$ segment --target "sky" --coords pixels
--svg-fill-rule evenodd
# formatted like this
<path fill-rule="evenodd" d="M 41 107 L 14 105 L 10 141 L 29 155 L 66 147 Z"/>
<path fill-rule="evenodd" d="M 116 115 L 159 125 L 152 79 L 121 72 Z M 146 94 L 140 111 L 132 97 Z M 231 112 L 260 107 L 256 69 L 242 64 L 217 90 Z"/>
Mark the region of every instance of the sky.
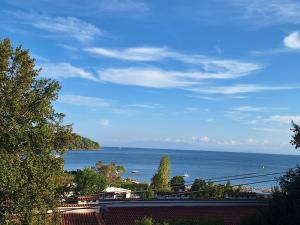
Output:
<path fill-rule="evenodd" d="M 299 103 L 300 83 L 300 2 L 296 0 L 212 0 L 208 1 L 190 0 L 153 0 L 149 1 L 125 0 L 62 0 L 58 1 L 46 0 L 0 0 L 0 38 L 9 37 L 14 46 L 20 45 L 29 50 L 32 57 L 36 59 L 36 67 L 43 69 L 39 76 L 59 80 L 62 87 L 55 105 L 55 109 L 66 114 L 65 124 L 73 124 L 74 132 L 97 141 L 103 146 L 136 147 L 175 149 L 189 149 L 294 154 L 300 154 L 290 145 L 291 135 L 291 119 L 300 124 L 300 107 Z"/>

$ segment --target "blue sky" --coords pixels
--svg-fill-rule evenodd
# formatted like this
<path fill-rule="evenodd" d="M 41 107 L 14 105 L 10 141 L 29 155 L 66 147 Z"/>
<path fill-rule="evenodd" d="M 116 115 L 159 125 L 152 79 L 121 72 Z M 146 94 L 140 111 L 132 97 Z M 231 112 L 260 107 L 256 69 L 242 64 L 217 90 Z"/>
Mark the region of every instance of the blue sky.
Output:
<path fill-rule="evenodd" d="M 58 79 L 62 86 L 59 98 L 55 105 L 57 110 L 66 114 L 65 123 L 73 123 L 74 131 L 98 141 L 105 146 L 154 147 L 172 149 L 195 149 L 294 154 L 298 153 L 288 144 L 291 138 L 290 121 L 300 122 L 300 107 L 299 102 L 300 80 L 299 74 L 300 68 L 300 2 L 291 0 L 243 0 L 179 1 L 91 0 L 87 1 L 71 0 L 52 1 L 48 0 L 0 0 L 0 26 L 1 38 L 9 37 L 15 46 L 20 44 L 29 49 L 32 56 L 36 58 L 37 67 L 44 68 L 40 76 Z"/>

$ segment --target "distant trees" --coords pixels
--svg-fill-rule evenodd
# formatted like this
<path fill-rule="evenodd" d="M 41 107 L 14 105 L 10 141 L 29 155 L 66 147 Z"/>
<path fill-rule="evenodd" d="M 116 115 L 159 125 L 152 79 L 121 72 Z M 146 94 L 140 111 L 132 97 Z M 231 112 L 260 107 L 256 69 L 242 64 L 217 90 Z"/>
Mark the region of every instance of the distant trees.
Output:
<path fill-rule="evenodd" d="M 229 192 L 233 192 L 233 191 L 237 192 L 241 191 L 239 187 L 235 188 L 231 185 L 229 181 L 224 185 L 225 184 L 213 184 L 215 183 L 208 181 L 207 183 L 205 180 L 199 179 L 195 179 L 195 180 L 191 188 L 191 190 L 193 193 L 193 197 L 196 198 L 224 198 L 225 194 Z"/>
<path fill-rule="evenodd" d="M 100 148 L 100 147 L 99 143 L 95 142 L 88 138 L 80 136 L 80 135 L 73 133 L 73 138 L 72 142 L 68 145 L 68 149 L 73 150 L 99 150 Z"/>
<path fill-rule="evenodd" d="M 41 70 L 36 68 L 35 60 L 29 56 L 29 51 L 24 49 L 20 46 L 14 49 L 8 39 L 0 40 L 0 157 L 0 224 L 14 224 L 33 225 L 37 224 L 42 225 L 47 223 L 46 217 L 47 211 L 53 208 L 59 200 L 59 196 L 57 192 L 59 185 L 59 177 L 63 175 L 63 159 L 55 156 L 54 152 L 60 154 L 66 151 L 72 139 L 72 133 L 71 126 L 63 124 L 64 115 L 55 111 L 53 107 L 53 102 L 57 99 L 60 86 L 58 82 L 50 79 L 39 78 L 39 74 Z"/>
<path fill-rule="evenodd" d="M 172 191 L 178 192 L 179 191 L 185 191 L 185 181 L 183 176 L 175 176 L 170 180 L 170 184 Z"/>
<path fill-rule="evenodd" d="M 76 188 L 76 193 L 82 195 L 88 195 L 95 194 L 104 190 L 107 186 L 107 181 L 103 174 L 102 174 L 98 172 L 92 168 L 85 168 L 82 170 L 78 170 L 75 176 Z"/>
<path fill-rule="evenodd" d="M 157 191 L 169 191 L 170 189 L 169 181 L 170 177 L 170 161 L 169 156 L 165 155 L 161 158 L 157 173 L 153 176 L 152 180 L 152 184 L 153 188 Z"/>

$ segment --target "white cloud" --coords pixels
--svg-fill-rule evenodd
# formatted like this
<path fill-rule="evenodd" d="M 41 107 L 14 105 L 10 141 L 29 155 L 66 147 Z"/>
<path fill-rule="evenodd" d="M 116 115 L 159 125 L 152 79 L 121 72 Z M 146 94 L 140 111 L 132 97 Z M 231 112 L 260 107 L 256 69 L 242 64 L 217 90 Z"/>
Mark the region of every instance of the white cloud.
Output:
<path fill-rule="evenodd" d="M 159 104 L 148 104 L 136 103 L 138 104 L 133 104 L 129 106 L 140 108 L 151 109 L 157 108 L 162 106 Z"/>
<path fill-rule="evenodd" d="M 203 142 L 207 143 L 211 141 L 209 137 L 207 136 L 202 136 L 198 137 L 194 136 L 193 138 L 192 136 L 192 141 L 195 142 Z"/>
<path fill-rule="evenodd" d="M 258 63 L 243 62 L 235 60 L 215 59 L 202 55 L 184 54 L 177 52 L 171 50 L 167 48 L 155 47 L 144 47 L 129 48 L 125 49 L 112 49 L 95 47 L 91 48 L 86 48 L 85 51 L 99 56 L 121 60 L 130 61 L 138 61 L 145 62 L 159 61 L 165 59 L 171 59 L 179 61 L 183 63 L 190 64 L 199 65 L 201 66 L 201 70 L 197 72 L 190 72 L 186 73 L 186 76 L 196 79 L 232 79 L 243 76 L 247 75 L 258 70 L 262 69 L 262 65 L 256 64 Z"/>
<path fill-rule="evenodd" d="M 78 95 L 74 95 L 66 94 L 68 95 L 63 95 L 59 96 L 58 102 L 65 104 L 75 105 L 79 106 L 83 106 L 99 108 L 108 108 L 112 106 L 112 102 L 109 100 L 101 98 L 95 97 L 82 96 Z"/>
<path fill-rule="evenodd" d="M 246 19 L 252 23 L 258 26 L 266 26 L 276 24 L 283 24 L 287 23 L 294 24 L 300 24 L 300 17 L 299 13 L 300 9 L 300 2 L 297 0 L 270 0 L 266 1 L 256 0 L 228 0 L 229 3 L 239 7 L 243 8 L 242 15 L 239 19 Z"/>
<path fill-rule="evenodd" d="M 284 38 L 284 44 L 287 48 L 296 49 L 300 49 L 300 38 L 299 33 L 300 32 L 297 31 L 293 32 Z"/>
<path fill-rule="evenodd" d="M 224 94 L 229 95 L 245 93 L 259 92 L 268 91 L 287 90 L 296 89 L 300 88 L 300 87 L 294 86 L 265 86 L 253 84 L 237 84 L 239 85 L 226 86 L 206 87 L 189 88 L 188 90 L 199 93 L 212 94 Z"/>
<path fill-rule="evenodd" d="M 264 107 L 260 107 L 248 106 L 238 106 L 240 107 L 236 107 L 231 110 L 243 112 L 257 112 L 264 111 L 265 109 Z"/>
<path fill-rule="evenodd" d="M 191 86 L 197 83 L 189 80 L 184 77 L 184 73 L 176 72 L 170 72 L 157 69 L 135 68 L 127 68 L 125 69 L 106 69 L 98 71 L 100 80 L 108 82 L 126 85 L 131 85 L 147 87 L 162 88 L 181 88 Z"/>
<path fill-rule="evenodd" d="M 161 88 L 185 88 L 194 86 L 199 85 L 204 81 L 210 79 L 233 79 L 239 77 L 243 73 L 242 71 L 235 73 L 218 71 L 219 72 L 200 72 L 190 71 L 186 72 L 176 71 L 171 71 L 154 68 L 130 67 L 128 68 L 113 68 L 103 69 L 98 71 L 99 77 L 100 80 L 108 82 L 126 85 L 132 85 L 148 87 Z"/>
<path fill-rule="evenodd" d="M 18 19 L 22 19 L 24 23 L 45 31 L 66 37 L 70 37 L 84 43 L 93 40 L 98 37 L 103 35 L 103 31 L 94 25 L 90 23 L 84 21 L 75 17 L 51 17 L 47 15 L 43 14 L 32 13 L 16 12 L 11 12 L 10 15 Z"/>
<path fill-rule="evenodd" d="M 42 71 L 41 75 L 45 77 L 56 78 L 61 78 L 59 77 L 66 78 L 73 78 L 77 77 L 94 81 L 98 81 L 97 80 L 93 75 L 93 74 L 87 71 L 82 68 L 73 66 L 71 64 L 63 62 L 59 62 L 61 63 L 51 63 L 43 64 L 42 67 Z"/>
<path fill-rule="evenodd" d="M 109 126 L 110 125 L 110 121 L 106 119 L 101 119 L 103 120 L 99 120 L 98 123 L 100 126 Z"/>
<path fill-rule="evenodd" d="M 272 121 L 283 123 L 291 123 L 291 121 L 294 121 L 296 123 L 300 123 L 300 115 L 273 115 L 275 116 L 271 116 L 270 119 Z"/>
<path fill-rule="evenodd" d="M 257 144 L 260 142 L 256 139 L 250 138 L 246 140 L 246 143 L 253 145 L 253 144 Z"/>

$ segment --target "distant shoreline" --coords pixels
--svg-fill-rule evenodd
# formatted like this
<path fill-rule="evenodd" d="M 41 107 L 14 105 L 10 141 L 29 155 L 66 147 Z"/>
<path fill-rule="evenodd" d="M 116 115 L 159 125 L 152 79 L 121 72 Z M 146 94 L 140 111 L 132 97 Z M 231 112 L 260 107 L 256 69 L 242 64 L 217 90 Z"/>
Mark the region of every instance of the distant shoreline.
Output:
<path fill-rule="evenodd" d="M 184 151 L 191 151 L 196 152 L 194 151 L 206 152 L 225 153 L 232 153 L 245 154 L 249 154 L 268 155 L 274 155 L 293 156 L 299 156 L 300 158 L 300 151 L 298 150 L 293 150 L 297 153 L 295 154 L 291 154 L 277 153 L 273 153 L 255 152 L 245 152 L 237 151 L 223 150 L 225 151 L 220 150 L 216 150 L 200 149 L 187 149 L 169 148 L 160 148 L 142 147 L 127 147 L 109 146 L 102 146 L 101 149 L 109 148 L 128 149 L 133 149 L 152 150 L 158 150 L 163 151 L 161 150 Z M 299 162 L 300 164 L 300 161 Z"/>

